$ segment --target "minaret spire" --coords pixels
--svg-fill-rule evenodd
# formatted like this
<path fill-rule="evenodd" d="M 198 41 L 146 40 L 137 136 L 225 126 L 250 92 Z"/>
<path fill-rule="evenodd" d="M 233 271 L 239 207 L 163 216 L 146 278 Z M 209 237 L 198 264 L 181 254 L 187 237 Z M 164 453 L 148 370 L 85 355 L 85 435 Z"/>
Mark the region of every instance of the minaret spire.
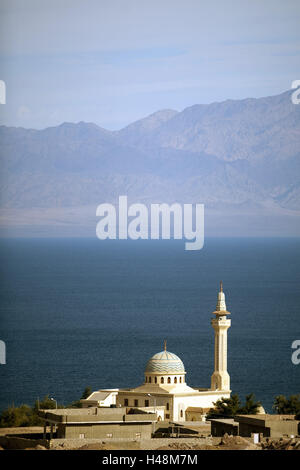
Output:
<path fill-rule="evenodd" d="M 167 349 L 167 342 L 168 341 L 164 340 L 164 351 L 168 350 Z"/>
<path fill-rule="evenodd" d="M 226 311 L 225 295 L 223 291 L 223 283 L 224 282 L 220 281 L 220 290 L 218 294 L 218 299 L 216 309 L 217 312 L 222 312 Z"/>
<path fill-rule="evenodd" d="M 215 333 L 214 358 L 214 372 L 211 378 L 211 390 L 224 390 L 228 391 L 230 388 L 230 378 L 227 369 L 227 331 L 231 324 L 231 321 L 226 317 L 231 313 L 227 311 L 225 300 L 225 295 L 223 291 L 223 284 L 221 280 L 220 285 L 220 292 L 219 290 L 216 309 L 213 313 L 216 317 L 212 319 L 211 323 L 214 329 Z"/>

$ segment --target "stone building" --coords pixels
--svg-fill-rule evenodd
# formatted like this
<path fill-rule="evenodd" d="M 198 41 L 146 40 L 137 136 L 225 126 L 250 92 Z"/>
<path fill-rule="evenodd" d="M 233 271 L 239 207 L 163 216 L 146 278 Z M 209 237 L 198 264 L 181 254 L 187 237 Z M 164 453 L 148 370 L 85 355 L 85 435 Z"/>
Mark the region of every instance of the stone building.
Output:
<path fill-rule="evenodd" d="M 230 435 L 239 435 L 245 437 L 251 437 L 252 434 L 258 434 L 263 437 L 268 437 L 275 438 L 296 436 L 300 435 L 300 427 L 299 425 L 300 421 L 295 419 L 294 415 L 280 415 L 259 414 L 255 415 L 238 415 L 233 418 L 213 419 L 211 421 L 211 432 L 213 436 L 222 436 L 226 433 Z"/>
<path fill-rule="evenodd" d="M 74 409 L 40 410 L 39 415 L 44 421 L 44 437 L 52 439 L 55 431 L 55 437 L 62 439 L 108 439 L 112 438 L 133 439 L 150 439 L 153 431 L 154 424 L 157 420 L 157 416 L 153 413 L 140 412 L 131 414 L 129 409 L 123 408 L 106 408 L 92 407 L 83 409 L 78 408 Z M 46 427 L 50 425 L 50 436 L 46 435 Z"/>
<path fill-rule="evenodd" d="M 235 417 L 235 421 L 239 423 L 239 435 L 247 437 L 254 433 L 258 433 L 263 435 L 263 437 L 269 437 L 276 438 L 286 436 L 295 436 L 300 435 L 300 429 L 299 425 L 300 421 L 296 420 L 293 415 L 272 415 L 267 414 L 263 415 L 239 415 Z"/>

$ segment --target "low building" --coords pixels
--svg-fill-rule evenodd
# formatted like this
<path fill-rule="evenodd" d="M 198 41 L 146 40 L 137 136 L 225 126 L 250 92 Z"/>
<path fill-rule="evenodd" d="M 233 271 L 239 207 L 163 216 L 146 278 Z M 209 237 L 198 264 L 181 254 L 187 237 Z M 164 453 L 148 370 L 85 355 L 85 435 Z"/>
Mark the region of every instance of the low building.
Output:
<path fill-rule="evenodd" d="M 188 407 L 185 412 L 186 417 L 186 421 L 193 421 L 191 422 L 198 421 L 205 421 L 207 415 L 210 410 L 210 408 L 192 407 Z"/>
<path fill-rule="evenodd" d="M 154 437 L 159 438 L 179 438 L 186 437 L 199 437 L 199 433 L 198 429 L 196 429 L 189 427 L 184 423 L 175 423 L 166 421 L 158 424 L 155 433 Z"/>
<path fill-rule="evenodd" d="M 256 414 L 258 415 L 238 415 L 231 419 L 211 419 L 211 428 L 212 436 L 222 436 L 226 433 L 229 435 L 239 435 L 243 437 L 251 437 L 252 434 L 260 434 L 260 436 L 265 437 L 279 438 L 283 437 L 298 436 L 300 433 L 300 427 L 299 425 L 300 421 L 296 420 L 293 415 L 274 415 L 266 414 L 262 415 Z"/>
<path fill-rule="evenodd" d="M 80 401 L 83 408 L 92 407 L 109 407 L 115 405 L 116 405 L 116 398 L 119 389 L 106 389 L 108 390 L 103 390 L 95 391 L 90 395 L 89 395 L 88 399 L 81 399 Z"/>
<path fill-rule="evenodd" d="M 225 435 L 223 434 L 234 435 L 238 435 L 239 433 L 239 423 L 235 421 L 233 420 L 235 419 L 227 419 L 223 418 L 225 419 L 211 419 L 211 433 L 213 437 L 221 437 Z"/>
<path fill-rule="evenodd" d="M 102 439 L 115 438 L 138 439 L 142 438 L 147 439 L 151 438 L 153 431 L 154 424 L 157 420 L 157 415 L 153 413 L 146 413 L 135 409 L 133 414 L 129 408 L 104 408 L 93 407 L 89 408 L 46 410 L 40 410 L 39 415 L 44 421 L 44 438 L 46 438 L 46 427 L 50 425 L 50 439 L 54 438 L 54 431 L 56 428 L 55 437 L 63 439 L 76 439 L 80 438 L 85 439 Z"/>
<path fill-rule="evenodd" d="M 254 433 L 259 433 L 265 437 L 280 438 L 278 437 L 296 436 L 300 434 L 300 427 L 299 425 L 300 421 L 295 419 L 294 415 L 274 415 L 267 414 L 263 415 L 237 415 L 235 419 L 239 424 L 239 435 L 245 437 L 250 437 Z"/>

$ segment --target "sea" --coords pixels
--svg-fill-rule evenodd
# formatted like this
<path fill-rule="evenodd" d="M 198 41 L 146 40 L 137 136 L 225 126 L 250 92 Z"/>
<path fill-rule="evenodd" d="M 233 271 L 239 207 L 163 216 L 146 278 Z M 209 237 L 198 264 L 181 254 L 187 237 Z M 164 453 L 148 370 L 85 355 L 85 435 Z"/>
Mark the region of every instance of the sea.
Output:
<path fill-rule="evenodd" d="M 271 412 L 275 397 L 281 394 L 287 396 L 300 393 L 300 366 L 292 363 L 292 342 L 300 337 L 300 239 L 268 238 L 207 238 L 201 251 L 186 251 L 182 240 L 117 240 L 40 238 L 42 239 L 0 239 L 1 288 L 0 303 L 0 339 L 6 343 L 6 364 L 0 364 L 0 410 L 25 403 L 30 405 L 48 395 L 66 406 L 79 399 L 87 386 L 92 389 L 134 387 L 143 383 L 145 365 L 151 356 L 162 350 L 166 339 L 168 350 L 179 356 L 185 365 L 187 384 L 193 387 L 209 387 L 213 368 L 214 346 L 214 333 L 210 322 L 216 305 L 220 282 L 222 279 L 231 322 L 228 332 L 228 369 L 231 379 L 232 393 L 237 393 L 243 403 L 247 394 L 254 393 L 267 412 Z"/>

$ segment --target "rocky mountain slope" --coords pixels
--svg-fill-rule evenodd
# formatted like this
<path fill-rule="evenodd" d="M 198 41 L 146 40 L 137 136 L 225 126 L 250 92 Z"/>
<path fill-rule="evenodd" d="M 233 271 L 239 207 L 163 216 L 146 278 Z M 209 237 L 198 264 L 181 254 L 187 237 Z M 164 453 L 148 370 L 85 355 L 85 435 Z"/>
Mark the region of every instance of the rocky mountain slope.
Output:
<path fill-rule="evenodd" d="M 161 110 L 118 131 L 108 131 L 92 123 L 66 123 L 42 130 L 0 127 L 1 157 L 1 207 L 6 209 L 67 208 L 98 205 L 102 202 L 116 202 L 119 195 L 126 194 L 132 201 L 151 202 L 193 202 L 203 203 L 209 208 L 223 208 L 228 211 L 239 209 L 252 212 L 277 208 L 284 211 L 298 211 L 300 206 L 300 106 L 291 103 L 291 90 L 279 95 L 256 99 L 232 100 L 204 105 L 195 105 L 180 112 L 172 110 Z"/>

